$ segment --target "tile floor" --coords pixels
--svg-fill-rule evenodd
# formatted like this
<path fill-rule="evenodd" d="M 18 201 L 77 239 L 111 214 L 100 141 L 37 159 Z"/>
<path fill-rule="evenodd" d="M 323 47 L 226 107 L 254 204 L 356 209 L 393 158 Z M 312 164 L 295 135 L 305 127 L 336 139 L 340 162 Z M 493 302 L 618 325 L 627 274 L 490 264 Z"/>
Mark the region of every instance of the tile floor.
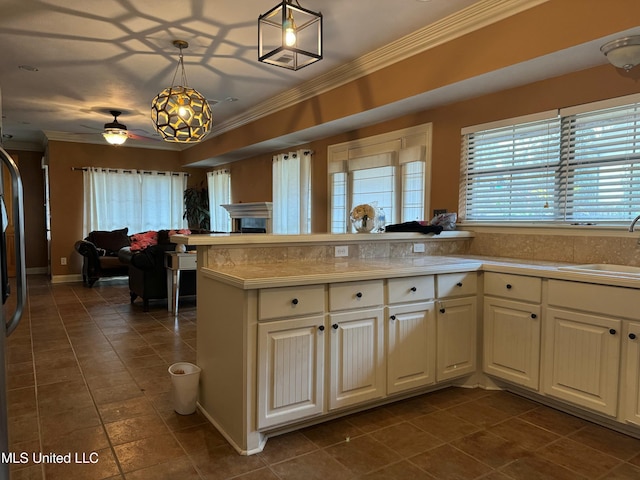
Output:
<path fill-rule="evenodd" d="M 168 366 L 175 361 L 195 361 L 195 305 L 184 301 L 177 320 L 166 312 L 166 303 L 152 303 L 150 312 L 143 314 L 140 302 L 131 307 L 126 284 L 98 284 L 90 290 L 79 284 L 52 285 L 43 277 L 30 275 L 26 316 L 8 344 L 10 446 L 14 453 L 73 454 L 72 463 L 12 464 L 12 479 L 154 479 L 332 480 L 351 479 L 523 479 L 640 479 L 640 440 L 633 439 L 508 393 L 451 388 L 270 439 L 263 453 L 249 457 L 240 457 L 199 413 L 183 417 L 172 412 Z"/>

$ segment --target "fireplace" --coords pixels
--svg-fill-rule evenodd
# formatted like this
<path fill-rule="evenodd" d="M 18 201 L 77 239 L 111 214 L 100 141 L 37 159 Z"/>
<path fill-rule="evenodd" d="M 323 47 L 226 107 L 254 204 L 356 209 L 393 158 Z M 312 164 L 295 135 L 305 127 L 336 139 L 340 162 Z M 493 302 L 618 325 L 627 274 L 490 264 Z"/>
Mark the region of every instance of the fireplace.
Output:
<path fill-rule="evenodd" d="M 229 212 L 232 222 L 232 231 L 239 233 L 272 233 L 272 202 L 254 202 L 251 203 L 226 204 L 221 206 Z"/>

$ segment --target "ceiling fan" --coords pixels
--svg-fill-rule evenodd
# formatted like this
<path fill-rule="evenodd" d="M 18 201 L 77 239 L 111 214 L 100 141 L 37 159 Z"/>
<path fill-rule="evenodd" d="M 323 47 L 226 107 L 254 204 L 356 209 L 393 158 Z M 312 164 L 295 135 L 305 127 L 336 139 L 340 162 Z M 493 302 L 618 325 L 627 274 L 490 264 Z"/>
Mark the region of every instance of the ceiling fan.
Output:
<path fill-rule="evenodd" d="M 114 145 L 122 145 L 129 137 L 126 125 L 119 123 L 117 118 L 122 112 L 115 110 L 110 110 L 109 113 L 114 116 L 113 122 L 108 123 L 104 124 L 104 131 L 102 134 L 105 139 L 109 144 Z"/>

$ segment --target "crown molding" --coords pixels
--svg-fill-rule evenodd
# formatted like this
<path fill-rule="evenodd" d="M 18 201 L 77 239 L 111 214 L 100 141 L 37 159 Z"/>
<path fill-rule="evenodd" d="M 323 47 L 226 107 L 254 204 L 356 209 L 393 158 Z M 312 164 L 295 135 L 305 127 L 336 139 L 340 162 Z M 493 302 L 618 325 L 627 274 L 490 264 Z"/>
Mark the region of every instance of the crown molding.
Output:
<path fill-rule="evenodd" d="M 258 104 L 253 108 L 212 128 L 209 138 L 225 133 L 316 96 L 435 47 L 544 3 L 550 0 L 483 0 L 468 7 L 345 64 L 304 83 L 297 87 L 286 91 Z"/>

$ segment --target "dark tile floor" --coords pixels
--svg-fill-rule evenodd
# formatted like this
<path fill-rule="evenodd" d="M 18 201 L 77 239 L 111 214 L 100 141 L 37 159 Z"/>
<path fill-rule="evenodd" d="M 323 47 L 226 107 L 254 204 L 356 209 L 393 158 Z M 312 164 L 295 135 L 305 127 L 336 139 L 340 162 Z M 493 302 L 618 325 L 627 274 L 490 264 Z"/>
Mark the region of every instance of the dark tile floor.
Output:
<path fill-rule="evenodd" d="M 12 465 L 12 479 L 186 479 L 300 480 L 383 479 L 435 479 L 640 479 L 640 441 L 507 393 L 451 388 L 270 439 L 263 453 L 248 457 L 239 456 L 201 415 L 180 416 L 172 411 L 168 366 L 175 361 L 195 361 L 195 305 L 184 301 L 178 319 L 167 313 L 165 302 L 152 303 L 150 312 L 143 313 L 141 304 L 130 305 L 126 285 L 98 283 L 92 290 L 77 284 L 51 285 L 44 277 L 30 276 L 26 317 L 9 342 L 8 352 L 10 445 L 13 453 L 28 453 L 29 463 Z M 34 463 L 30 452 L 64 455 L 71 453 L 71 463 Z"/>

